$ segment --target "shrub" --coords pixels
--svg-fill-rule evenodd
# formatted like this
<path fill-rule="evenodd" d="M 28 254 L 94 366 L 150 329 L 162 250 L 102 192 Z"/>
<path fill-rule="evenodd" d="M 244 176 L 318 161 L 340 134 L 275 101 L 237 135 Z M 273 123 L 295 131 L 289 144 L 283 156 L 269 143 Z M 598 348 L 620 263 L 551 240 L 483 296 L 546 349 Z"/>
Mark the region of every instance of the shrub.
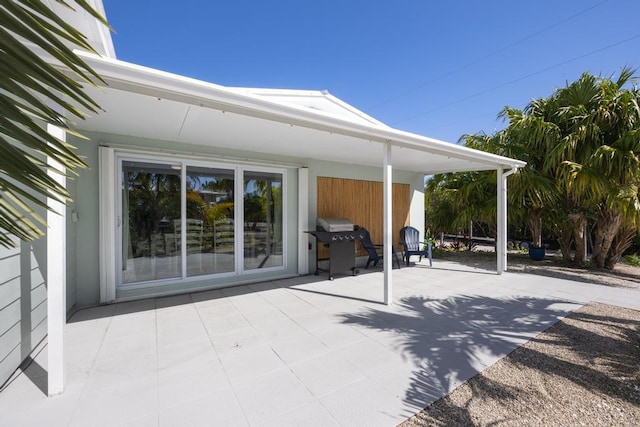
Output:
<path fill-rule="evenodd" d="M 640 267 L 640 256 L 636 253 L 637 254 L 633 254 L 624 256 L 624 260 L 625 264 L 632 265 L 630 266 Z"/>

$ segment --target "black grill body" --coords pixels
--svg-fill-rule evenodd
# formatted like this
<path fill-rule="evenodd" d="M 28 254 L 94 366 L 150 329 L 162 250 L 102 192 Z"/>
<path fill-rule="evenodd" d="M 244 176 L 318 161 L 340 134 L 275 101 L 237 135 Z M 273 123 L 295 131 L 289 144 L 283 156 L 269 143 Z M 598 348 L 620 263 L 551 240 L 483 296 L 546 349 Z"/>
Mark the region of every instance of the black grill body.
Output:
<path fill-rule="evenodd" d="M 316 270 L 314 274 L 317 275 L 322 271 L 328 272 L 329 280 L 334 280 L 334 276 L 339 273 L 349 272 L 353 275 L 358 275 L 359 271 L 355 266 L 355 241 L 359 239 L 357 231 L 330 232 L 321 230 L 307 232 L 316 238 L 317 242 L 323 244 L 329 248 L 329 267 L 327 270 L 319 268 L 317 250 L 316 253 Z"/>

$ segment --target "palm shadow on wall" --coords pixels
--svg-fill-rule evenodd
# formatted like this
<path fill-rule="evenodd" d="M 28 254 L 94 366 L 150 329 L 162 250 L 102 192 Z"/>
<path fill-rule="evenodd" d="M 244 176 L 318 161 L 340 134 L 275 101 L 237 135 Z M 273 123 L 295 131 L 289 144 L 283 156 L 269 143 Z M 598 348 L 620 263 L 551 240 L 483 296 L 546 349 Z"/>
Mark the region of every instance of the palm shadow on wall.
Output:
<path fill-rule="evenodd" d="M 393 312 L 369 307 L 363 313 L 343 315 L 343 323 L 396 334 L 398 345 L 392 350 L 401 352 L 403 356 L 413 361 L 417 367 L 403 398 L 407 407 L 407 416 L 412 416 L 416 408 L 424 408 L 531 338 L 574 310 L 579 305 L 560 300 L 540 299 L 527 297 L 503 299 L 463 295 L 440 300 L 419 296 L 404 297 L 394 308 Z M 485 381 L 474 385 L 482 388 L 484 393 L 500 393 L 501 397 L 509 398 L 513 391 Z"/>

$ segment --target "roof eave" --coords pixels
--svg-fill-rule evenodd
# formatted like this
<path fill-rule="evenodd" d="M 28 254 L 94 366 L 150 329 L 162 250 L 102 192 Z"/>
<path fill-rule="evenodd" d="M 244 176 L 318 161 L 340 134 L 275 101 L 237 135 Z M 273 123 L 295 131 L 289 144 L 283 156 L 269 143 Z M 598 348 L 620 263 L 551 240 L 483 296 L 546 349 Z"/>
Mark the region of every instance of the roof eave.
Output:
<path fill-rule="evenodd" d="M 222 86 L 110 58 L 105 58 L 79 51 L 77 53 L 108 82 L 111 87 L 175 100 L 240 114 L 344 135 L 405 148 L 431 153 L 507 169 L 525 167 L 525 162 L 457 145 L 443 141 L 387 127 L 373 126 L 352 122 L 318 111 L 313 111 L 293 105 L 285 105 L 248 93 L 244 93 Z"/>

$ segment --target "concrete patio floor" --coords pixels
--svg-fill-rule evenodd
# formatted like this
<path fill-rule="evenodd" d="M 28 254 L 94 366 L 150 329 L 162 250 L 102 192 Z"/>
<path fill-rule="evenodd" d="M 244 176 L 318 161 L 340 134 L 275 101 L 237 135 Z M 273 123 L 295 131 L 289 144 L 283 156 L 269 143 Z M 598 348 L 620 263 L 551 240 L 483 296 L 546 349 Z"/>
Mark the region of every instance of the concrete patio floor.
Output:
<path fill-rule="evenodd" d="M 394 426 L 490 365 L 586 302 L 596 301 L 640 310 L 639 292 L 532 275 L 507 272 L 502 275 L 438 260 L 432 269 L 423 264 L 394 271 L 394 305 L 383 305 L 383 275 L 380 270 L 329 281 L 323 276 L 310 276 L 226 289 L 95 307 L 77 312 L 68 322 L 66 344 L 68 387 L 63 395 L 46 398 L 47 343 L 43 343 L 34 356 L 0 391 L 1 425 L 93 426 L 108 425 L 155 426 L 289 426 Z"/>

